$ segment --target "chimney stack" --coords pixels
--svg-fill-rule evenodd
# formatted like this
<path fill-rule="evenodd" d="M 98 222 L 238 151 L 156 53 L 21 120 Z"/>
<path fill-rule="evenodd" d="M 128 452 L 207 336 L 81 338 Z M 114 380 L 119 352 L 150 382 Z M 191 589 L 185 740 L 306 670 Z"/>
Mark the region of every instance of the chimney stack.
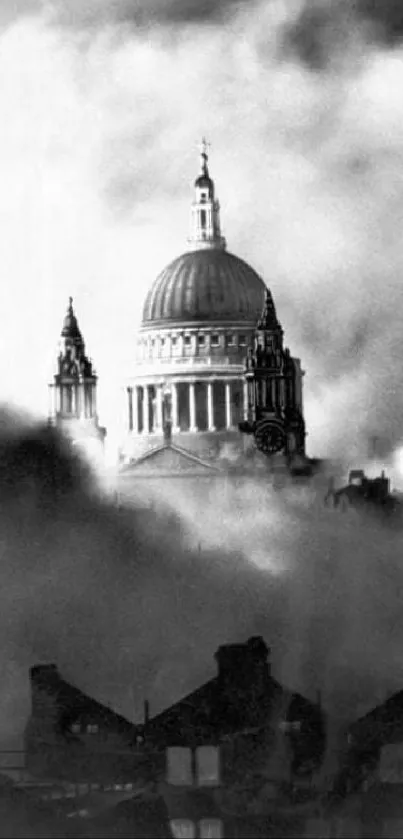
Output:
<path fill-rule="evenodd" d="M 230 644 L 220 646 L 216 652 L 215 657 L 218 667 L 218 675 L 220 680 L 237 684 L 244 683 L 245 686 L 262 678 L 269 678 L 270 674 L 270 665 L 268 660 L 270 651 L 266 644 L 261 636 L 253 636 L 246 643 L 240 644 Z"/>

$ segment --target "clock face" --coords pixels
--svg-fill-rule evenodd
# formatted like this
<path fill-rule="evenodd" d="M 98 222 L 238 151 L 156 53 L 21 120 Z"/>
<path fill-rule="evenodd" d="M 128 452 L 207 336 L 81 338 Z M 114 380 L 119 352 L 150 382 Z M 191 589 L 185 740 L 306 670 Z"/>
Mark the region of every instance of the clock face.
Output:
<path fill-rule="evenodd" d="M 266 454 L 274 454 L 279 452 L 285 447 L 285 440 L 283 431 L 280 427 L 267 421 L 265 421 L 257 427 L 255 436 L 258 449 Z"/>

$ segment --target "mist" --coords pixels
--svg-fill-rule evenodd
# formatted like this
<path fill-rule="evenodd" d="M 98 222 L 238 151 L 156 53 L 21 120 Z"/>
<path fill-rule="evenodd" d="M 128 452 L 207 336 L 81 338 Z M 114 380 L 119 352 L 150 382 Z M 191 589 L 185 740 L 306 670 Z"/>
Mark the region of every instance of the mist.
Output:
<path fill-rule="evenodd" d="M 64 678 L 133 721 L 142 721 L 144 699 L 148 697 L 153 715 L 215 674 L 214 654 L 219 644 L 246 640 L 251 634 L 262 634 L 271 648 L 273 675 L 288 687 L 315 698 L 320 690 L 324 706 L 330 714 L 350 720 L 402 685 L 401 649 L 403 632 L 401 594 L 400 533 L 369 518 L 339 514 L 323 506 L 324 485 L 320 479 L 309 487 L 272 488 L 265 482 L 252 481 L 217 492 L 186 497 L 184 491 L 149 497 L 138 487 L 143 499 L 119 510 L 103 495 L 87 466 L 72 453 L 54 430 L 3 414 L 1 429 L 1 615 L 3 687 L 0 698 L 0 743 L 16 749 L 30 708 L 28 669 L 33 662 L 56 661 Z"/>

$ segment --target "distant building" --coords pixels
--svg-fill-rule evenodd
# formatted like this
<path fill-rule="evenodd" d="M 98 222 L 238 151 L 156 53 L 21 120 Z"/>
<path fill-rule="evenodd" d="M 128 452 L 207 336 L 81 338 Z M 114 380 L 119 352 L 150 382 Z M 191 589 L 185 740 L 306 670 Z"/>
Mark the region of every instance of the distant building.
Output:
<path fill-rule="evenodd" d="M 398 837 L 403 835 L 403 692 L 398 692 L 390 697 L 384 702 L 351 724 L 346 732 L 344 752 L 340 762 L 340 770 L 335 779 L 328 809 L 329 814 L 349 810 L 355 821 L 356 831 L 353 835 L 360 837 Z M 351 835 L 337 833 L 333 835 Z"/>
<path fill-rule="evenodd" d="M 368 478 L 363 470 L 351 470 L 349 475 L 348 484 L 340 489 L 336 490 L 333 482 L 329 487 L 325 500 L 326 505 L 345 511 L 351 509 L 368 509 L 377 510 L 386 514 L 397 513 L 403 510 L 401 499 L 397 495 L 390 492 L 390 482 L 383 470 L 380 476 L 373 479 Z"/>
<path fill-rule="evenodd" d="M 32 703 L 31 712 L 25 731 L 26 768 L 32 775 L 78 782 L 91 782 L 113 783 L 133 780 L 133 769 L 142 739 L 140 729 L 121 716 L 86 695 L 61 677 L 55 664 L 32 666 L 30 673 Z"/>
<path fill-rule="evenodd" d="M 199 478 L 212 479 L 243 472 L 245 477 L 275 470 L 303 477 L 320 470 L 321 464 L 306 457 L 303 397 L 303 371 L 300 362 L 284 344 L 284 336 L 271 293 L 264 281 L 250 265 L 229 251 L 221 231 L 220 208 L 208 163 L 207 145 L 203 140 L 200 171 L 194 183 L 194 199 L 191 210 L 191 229 L 187 250 L 161 271 L 145 297 L 133 371 L 126 383 L 126 430 L 119 449 L 121 472 L 118 479 L 118 494 L 127 500 L 153 486 L 153 482 L 166 477 L 187 479 L 187 492 L 192 492 L 192 480 L 200 486 Z M 71 298 L 62 331 L 62 344 L 53 383 L 49 387 L 50 398 L 49 421 L 69 435 L 75 445 L 98 456 L 107 431 L 99 426 L 96 401 L 97 377 L 86 351 Z"/>
<path fill-rule="evenodd" d="M 59 429 L 71 439 L 73 445 L 81 449 L 90 457 L 99 457 L 102 453 L 106 430 L 99 425 L 97 409 L 97 377 L 92 362 L 86 353 L 84 342 L 73 307 L 73 301 L 71 297 L 63 324 L 60 350 L 57 361 L 57 369 L 53 383 L 49 385 L 50 404 L 49 409 L 49 423 Z"/>
<path fill-rule="evenodd" d="M 268 768 L 274 740 L 279 736 L 290 746 L 290 774 L 311 773 L 321 763 L 325 744 L 325 719 L 320 706 L 282 687 L 272 676 L 268 660 L 269 650 L 262 638 L 253 636 L 245 643 L 220 646 L 215 656 L 218 667 L 218 675 L 202 686 L 149 721 L 144 728 L 145 740 L 147 744 L 196 747 L 206 745 L 220 744 L 224 762 L 222 769 L 224 782 L 233 780 L 237 773 L 245 773 L 249 767 L 257 770 L 259 765 Z"/>
<path fill-rule="evenodd" d="M 194 183 L 195 197 L 192 207 L 189 250 L 170 263 L 155 280 L 145 299 L 133 375 L 127 383 L 127 436 L 120 449 L 124 465 L 124 492 L 139 478 L 174 475 L 182 470 L 182 477 L 216 475 L 217 471 L 226 472 L 231 464 L 248 471 L 255 464 L 259 469 L 259 458 L 252 464 L 256 447 L 270 458 L 271 466 L 286 468 L 292 458 L 299 459 L 298 468 L 306 468 L 301 363 L 283 345 L 283 331 L 277 317 L 272 297 L 262 278 L 243 260 L 227 251 L 226 242 L 221 232 L 220 211 L 214 184 L 209 172 L 206 144 L 202 148 L 200 172 Z M 240 425 L 251 437 L 241 434 Z"/>
<path fill-rule="evenodd" d="M 256 637 L 243 644 L 224 645 L 217 650 L 218 676 L 153 718 L 149 717 L 147 704 L 144 724 L 136 726 L 66 682 L 60 675 L 55 665 L 37 665 L 30 670 L 32 708 L 25 732 L 26 768 L 32 775 L 72 781 L 122 782 L 135 780 L 138 776 L 150 779 L 163 772 L 166 746 L 194 747 L 219 744 L 223 756 L 223 779 L 230 782 L 240 773 L 263 765 L 268 769 L 274 741 L 277 737 L 289 748 L 290 762 L 287 775 L 301 776 L 312 773 L 322 760 L 325 741 L 325 720 L 320 706 L 284 688 L 272 677 L 268 660 L 268 649 L 262 638 Z"/>

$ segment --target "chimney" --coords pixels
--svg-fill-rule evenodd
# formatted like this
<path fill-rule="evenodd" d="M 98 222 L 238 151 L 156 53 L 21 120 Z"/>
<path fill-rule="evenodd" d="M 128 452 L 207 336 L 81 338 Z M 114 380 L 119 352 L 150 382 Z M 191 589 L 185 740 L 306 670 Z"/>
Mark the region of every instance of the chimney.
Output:
<path fill-rule="evenodd" d="M 253 636 L 246 643 L 225 645 L 220 646 L 216 652 L 215 657 L 218 667 L 218 677 L 221 682 L 247 686 L 262 680 L 266 681 L 270 676 L 270 665 L 268 660 L 270 651 L 266 644 L 261 636 Z"/>
<path fill-rule="evenodd" d="M 60 681 L 60 677 L 56 664 L 44 664 L 31 667 L 29 673 L 31 688 L 31 719 L 34 719 L 43 726 L 52 728 L 58 716 L 58 704 Z"/>
<path fill-rule="evenodd" d="M 37 687 L 44 688 L 48 686 L 53 686 L 59 682 L 60 678 L 57 665 L 52 663 L 46 664 L 35 665 L 29 669 L 29 676 L 31 684 Z"/>

